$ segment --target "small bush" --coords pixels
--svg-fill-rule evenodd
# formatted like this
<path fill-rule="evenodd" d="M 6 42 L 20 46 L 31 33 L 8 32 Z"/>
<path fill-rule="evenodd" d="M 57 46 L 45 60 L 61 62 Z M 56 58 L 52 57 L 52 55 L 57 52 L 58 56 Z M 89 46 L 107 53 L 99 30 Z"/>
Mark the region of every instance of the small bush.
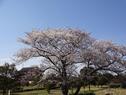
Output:
<path fill-rule="evenodd" d="M 121 87 L 121 84 L 119 83 L 112 83 L 108 86 L 111 88 L 117 88 Z"/>
<path fill-rule="evenodd" d="M 92 92 L 88 92 L 83 94 L 81 95 L 94 95 L 96 94 Z"/>
<path fill-rule="evenodd" d="M 121 88 L 126 88 L 126 82 L 122 82 L 124 83 L 121 83 Z"/>
<path fill-rule="evenodd" d="M 95 93 L 91 92 L 87 92 L 83 93 L 79 93 L 78 95 L 95 95 Z M 71 93 L 70 95 L 72 95 Z"/>
<path fill-rule="evenodd" d="M 12 92 L 18 92 L 23 91 L 23 88 L 19 87 L 18 87 L 14 89 L 12 89 Z"/>
<path fill-rule="evenodd" d="M 24 92 L 31 91 L 40 90 L 44 90 L 46 88 L 31 88 L 27 89 L 19 88 L 15 90 L 12 91 L 15 92 Z"/>
<path fill-rule="evenodd" d="M 47 89 L 48 94 L 50 94 L 51 86 L 52 85 L 48 82 L 45 86 L 46 91 Z"/>
<path fill-rule="evenodd" d="M 107 93 L 104 95 L 113 95 L 111 93 Z"/>

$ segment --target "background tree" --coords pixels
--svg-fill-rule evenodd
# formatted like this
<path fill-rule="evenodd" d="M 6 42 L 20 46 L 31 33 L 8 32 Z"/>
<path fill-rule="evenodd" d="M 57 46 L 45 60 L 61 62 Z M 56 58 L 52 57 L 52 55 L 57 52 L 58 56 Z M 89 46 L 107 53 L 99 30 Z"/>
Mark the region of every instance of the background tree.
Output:
<path fill-rule="evenodd" d="M 103 85 L 107 85 L 111 83 L 113 78 L 115 78 L 113 77 L 115 76 L 110 73 L 106 72 L 106 73 L 101 74 L 103 73 L 99 73 L 99 75 L 97 77 L 97 85 L 102 87 Z"/>
<path fill-rule="evenodd" d="M 16 73 L 17 71 L 14 64 L 11 64 L 11 65 L 7 63 L 6 63 L 2 66 L 0 66 L 0 89 L 3 90 L 3 95 L 8 95 L 6 94 L 10 95 L 10 90 L 14 90 L 18 85 L 19 87 L 19 84 L 17 78 L 17 74 Z"/>
<path fill-rule="evenodd" d="M 116 45 L 111 42 L 107 41 L 95 41 L 88 49 L 84 50 L 82 48 L 81 52 L 82 51 L 80 54 L 80 57 L 82 61 L 83 65 L 85 68 L 82 70 L 86 73 L 81 75 L 84 75 L 80 77 L 82 77 L 82 78 L 79 79 L 84 79 L 83 77 L 88 76 L 90 78 L 97 72 L 110 72 L 114 74 L 118 74 L 122 72 L 126 69 L 126 58 L 125 60 L 126 54 L 126 47 L 124 46 Z M 77 91 L 75 95 L 78 95 L 78 93 L 82 85 L 81 82 L 77 89 Z M 90 68 L 94 68 L 92 69 L 90 71 Z"/>
<path fill-rule="evenodd" d="M 89 74 L 94 71 L 94 68 L 92 67 L 85 67 L 80 70 L 80 75 L 83 81 L 84 81 L 83 84 L 84 82 L 83 86 L 84 86 L 88 85 L 89 87 L 89 91 L 90 89 L 90 85 L 92 81 L 93 83 L 93 79 L 97 76 L 97 72 L 96 72 L 91 75 Z"/>

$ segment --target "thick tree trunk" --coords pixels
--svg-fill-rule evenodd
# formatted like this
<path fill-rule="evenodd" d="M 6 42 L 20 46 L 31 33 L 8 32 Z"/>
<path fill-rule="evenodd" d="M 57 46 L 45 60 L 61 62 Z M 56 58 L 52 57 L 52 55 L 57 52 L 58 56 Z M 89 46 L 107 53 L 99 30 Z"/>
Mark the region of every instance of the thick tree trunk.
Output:
<path fill-rule="evenodd" d="M 81 88 L 81 85 L 78 85 L 75 93 L 74 94 L 74 95 L 78 95 L 79 92 Z"/>
<path fill-rule="evenodd" d="M 61 85 L 61 87 L 62 95 L 68 95 L 68 83 L 65 81 L 63 81 Z"/>
<path fill-rule="evenodd" d="M 90 92 L 91 87 L 89 82 L 89 86 L 88 87 Z"/>
<path fill-rule="evenodd" d="M 7 90 L 3 89 L 3 95 L 6 95 L 6 91 Z"/>
<path fill-rule="evenodd" d="M 66 68 L 66 60 L 61 60 L 62 64 L 62 75 L 61 73 L 62 77 L 62 82 L 61 86 L 62 94 L 64 95 L 68 95 L 68 89 L 69 91 L 68 82 Z"/>

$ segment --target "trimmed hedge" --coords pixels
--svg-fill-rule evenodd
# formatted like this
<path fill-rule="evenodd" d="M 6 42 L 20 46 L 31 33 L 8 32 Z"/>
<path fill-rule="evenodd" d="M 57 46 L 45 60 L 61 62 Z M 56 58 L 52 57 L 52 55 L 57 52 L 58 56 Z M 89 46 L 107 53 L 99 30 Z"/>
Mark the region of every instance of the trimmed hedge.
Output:
<path fill-rule="evenodd" d="M 117 88 L 121 87 L 121 83 L 110 83 L 109 86 L 111 88 Z"/>
<path fill-rule="evenodd" d="M 109 86 L 111 88 L 117 88 L 121 87 L 122 88 L 126 88 L 126 82 L 121 82 L 123 83 L 110 83 Z"/>

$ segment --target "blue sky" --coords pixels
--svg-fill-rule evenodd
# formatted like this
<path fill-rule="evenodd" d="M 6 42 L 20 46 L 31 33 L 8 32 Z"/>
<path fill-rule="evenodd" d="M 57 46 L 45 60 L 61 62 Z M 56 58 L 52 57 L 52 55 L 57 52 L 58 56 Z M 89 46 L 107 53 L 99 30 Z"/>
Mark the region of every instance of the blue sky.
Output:
<path fill-rule="evenodd" d="M 126 39 L 125 41 L 126 35 L 126 0 L 0 0 L 0 60 L 4 60 L 8 59 L 14 55 L 22 46 L 23 45 L 16 41 L 19 37 L 23 37 L 25 34 L 25 32 L 29 32 L 35 29 L 57 28 L 70 28 L 68 27 L 74 28 L 85 29 L 86 31 L 91 33 L 91 36 L 97 39 L 104 40 L 112 40 L 113 42 L 121 44 L 126 45 Z"/>

